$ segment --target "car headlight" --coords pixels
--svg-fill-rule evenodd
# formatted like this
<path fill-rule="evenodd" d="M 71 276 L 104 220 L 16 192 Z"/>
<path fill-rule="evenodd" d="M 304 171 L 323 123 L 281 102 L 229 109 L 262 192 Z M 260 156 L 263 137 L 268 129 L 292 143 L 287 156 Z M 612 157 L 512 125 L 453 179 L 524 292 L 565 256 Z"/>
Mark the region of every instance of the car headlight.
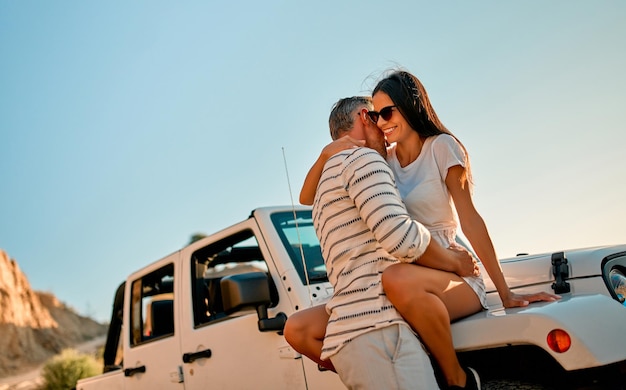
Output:
<path fill-rule="evenodd" d="M 609 273 L 609 280 L 612 288 L 617 298 L 622 304 L 626 305 L 625 300 L 626 302 L 626 276 L 620 269 L 614 268 Z"/>

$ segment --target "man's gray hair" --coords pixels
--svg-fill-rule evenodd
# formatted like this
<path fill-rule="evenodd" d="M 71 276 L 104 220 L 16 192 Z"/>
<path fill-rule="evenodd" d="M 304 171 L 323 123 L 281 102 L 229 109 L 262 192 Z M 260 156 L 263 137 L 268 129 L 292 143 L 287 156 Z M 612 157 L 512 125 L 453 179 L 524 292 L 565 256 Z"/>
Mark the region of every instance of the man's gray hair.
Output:
<path fill-rule="evenodd" d="M 352 96 L 354 97 L 342 98 L 334 104 L 329 117 L 329 125 L 331 137 L 334 140 L 340 138 L 345 132 L 350 131 L 353 127 L 356 117 L 354 114 L 357 109 L 365 108 L 369 110 L 373 109 L 372 99 L 368 96 Z"/>

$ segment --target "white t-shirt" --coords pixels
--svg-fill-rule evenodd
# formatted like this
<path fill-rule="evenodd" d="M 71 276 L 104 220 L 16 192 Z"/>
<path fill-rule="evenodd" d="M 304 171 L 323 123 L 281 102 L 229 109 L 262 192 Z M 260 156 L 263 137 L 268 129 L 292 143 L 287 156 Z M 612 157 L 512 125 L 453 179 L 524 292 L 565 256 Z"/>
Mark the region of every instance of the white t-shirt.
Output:
<path fill-rule="evenodd" d="M 392 144 L 388 150 L 387 160 L 394 174 L 399 192 L 411 217 L 420 222 L 429 230 L 433 239 L 446 248 L 456 241 L 457 229 L 459 224 L 455 206 L 445 182 L 449 168 L 458 165 L 466 167 L 465 152 L 455 138 L 447 134 L 427 137 L 417 159 L 405 167 L 401 167 L 396 154 L 396 145 Z M 485 287 L 481 276 L 463 278 L 476 292 L 483 306 L 487 308 Z"/>
<path fill-rule="evenodd" d="M 427 138 L 417 159 L 405 167 L 401 167 L 396 155 L 395 143 L 388 149 L 388 161 L 394 173 L 398 189 L 411 216 L 422 223 L 431 231 L 446 238 L 446 242 L 439 242 L 447 246 L 453 242 L 458 225 L 458 219 L 454 205 L 446 185 L 445 180 L 449 168 L 456 165 L 465 166 L 465 154 L 463 149 L 460 145 L 452 136 L 444 134 Z"/>

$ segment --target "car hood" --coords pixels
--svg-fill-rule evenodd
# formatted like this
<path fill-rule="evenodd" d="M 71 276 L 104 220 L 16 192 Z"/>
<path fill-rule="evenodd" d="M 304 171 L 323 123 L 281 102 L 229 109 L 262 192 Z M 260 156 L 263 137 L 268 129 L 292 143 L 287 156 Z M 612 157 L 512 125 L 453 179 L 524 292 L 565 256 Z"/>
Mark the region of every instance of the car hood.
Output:
<path fill-rule="evenodd" d="M 598 276 L 602 274 L 601 270 L 602 260 L 608 256 L 617 253 L 626 252 L 626 245 L 612 245 L 610 246 L 602 246 L 580 249 L 574 249 L 531 255 L 522 255 L 510 258 L 501 259 L 500 262 L 505 277 L 510 288 L 520 287 L 545 283 L 550 283 L 555 280 L 552 271 L 552 253 L 564 252 L 564 254 L 569 266 L 569 279 L 594 276 Z M 496 289 L 481 264 L 481 270 L 485 283 L 488 292 Z"/>

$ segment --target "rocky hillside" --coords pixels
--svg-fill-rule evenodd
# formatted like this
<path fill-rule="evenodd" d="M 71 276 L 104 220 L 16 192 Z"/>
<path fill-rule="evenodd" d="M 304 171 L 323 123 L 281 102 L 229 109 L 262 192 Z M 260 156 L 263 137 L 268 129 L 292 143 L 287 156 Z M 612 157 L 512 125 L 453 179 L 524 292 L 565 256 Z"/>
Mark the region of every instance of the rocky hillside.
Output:
<path fill-rule="evenodd" d="M 91 319 L 80 316 L 73 310 L 57 300 L 55 296 L 49 293 L 32 291 L 26 276 L 20 269 L 16 261 L 10 258 L 4 251 L 0 249 L 0 377 L 14 375 L 28 370 L 42 363 L 65 348 L 71 347 L 106 333 L 106 325 L 100 324 Z"/>

